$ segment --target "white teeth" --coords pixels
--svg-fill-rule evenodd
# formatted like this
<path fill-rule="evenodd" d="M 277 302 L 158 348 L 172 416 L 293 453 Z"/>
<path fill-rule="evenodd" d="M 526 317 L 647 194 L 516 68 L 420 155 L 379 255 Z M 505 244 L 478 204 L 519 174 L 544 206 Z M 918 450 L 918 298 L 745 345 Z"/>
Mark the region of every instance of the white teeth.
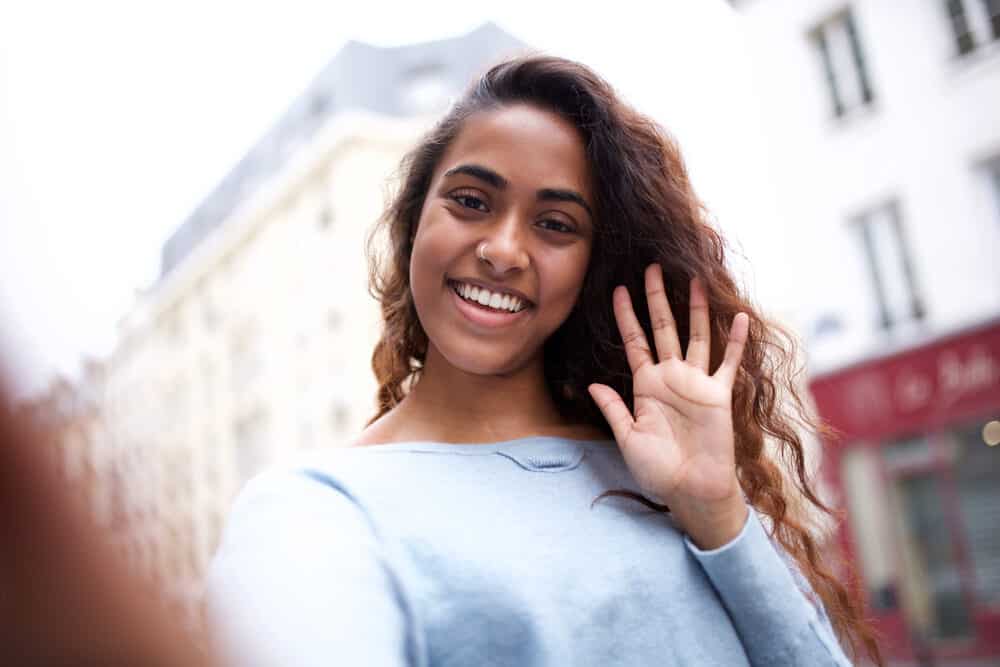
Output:
<path fill-rule="evenodd" d="M 468 300 L 477 302 L 481 305 L 514 313 L 521 311 L 524 307 L 522 300 L 512 295 L 492 292 L 488 290 L 470 285 L 460 283 L 456 285 L 456 290 L 460 296 Z"/>

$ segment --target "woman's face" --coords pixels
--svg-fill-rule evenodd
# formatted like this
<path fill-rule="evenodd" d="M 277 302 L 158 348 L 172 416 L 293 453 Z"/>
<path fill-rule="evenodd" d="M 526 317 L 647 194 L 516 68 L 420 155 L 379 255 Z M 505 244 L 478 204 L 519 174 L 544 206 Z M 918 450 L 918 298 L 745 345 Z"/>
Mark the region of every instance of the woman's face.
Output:
<path fill-rule="evenodd" d="M 584 146 L 576 128 L 558 116 L 525 104 L 471 115 L 444 154 L 434 174 L 420 216 L 410 264 L 410 283 L 419 319 L 429 338 L 428 361 L 437 353 L 455 367 L 474 374 L 507 374 L 541 361 L 542 344 L 568 316 L 580 292 L 592 248 L 594 204 Z M 484 260 L 477 253 L 483 243 Z"/>

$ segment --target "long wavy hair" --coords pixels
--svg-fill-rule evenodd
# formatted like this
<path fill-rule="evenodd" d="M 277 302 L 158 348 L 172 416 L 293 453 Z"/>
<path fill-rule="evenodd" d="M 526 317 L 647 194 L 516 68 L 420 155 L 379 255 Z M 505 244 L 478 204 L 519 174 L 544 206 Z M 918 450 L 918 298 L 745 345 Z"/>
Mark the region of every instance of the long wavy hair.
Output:
<path fill-rule="evenodd" d="M 770 519 L 773 535 L 819 596 L 841 641 L 857 656 L 861 649 L 878 664 L 883 664 L 873 630 L 865 618 L 856 577 L 842 584 L 824 561 L 808 515 L 836 516 L 818 496 L 809 476 L 801 433 L 818 428 L 801 401 L 794 339 L 778 326 L 767 321 L 740 291 L 726 262 L 726 243 L 708 220 L 707 212 L 694 192 L 677 144 L 657 123 L 626 105 L 607 83 L 583 65 L 564 59 L 533 55 L 507 60 L 484 73 L 402 161 L 399 185 L 368 242 L 371 293 L 381 304 L 383 330 L 371 360 L 378 383 L 376 420 L 397 405 L 419 378 L 427 350 L 427 337 L 417 315 L 409 285 L 410 256 L 421 211 L 438 161 L 470 115 L 522 103 L 560 115 L 578 129 L 589 161 L 595 198 L 593 249 L 579 299 L 564 324 L 544 343 L 545 378 L 558 409 L 569 422 L 593 424 L 612 437 L 610 428 L 585 389 L 592 381 L 608 384 L 632 406 L 632 377 L 613 315 L 610 286 L 626 284 L 647 337 L 651 331 L 644 286 L 643 268 L 656 261 L 664 268 L 665 285 L 683 346 L 688 340 L 688 287 L 691 277 L 700 277 L 711 309 L 711 367 L 721 364 L 731 320 L 739 311 L 750 314 L 749 337 L 732 396 L 738 478 L 750 504 Z M 612 491 L 663 509 L 633 491 Z"/>

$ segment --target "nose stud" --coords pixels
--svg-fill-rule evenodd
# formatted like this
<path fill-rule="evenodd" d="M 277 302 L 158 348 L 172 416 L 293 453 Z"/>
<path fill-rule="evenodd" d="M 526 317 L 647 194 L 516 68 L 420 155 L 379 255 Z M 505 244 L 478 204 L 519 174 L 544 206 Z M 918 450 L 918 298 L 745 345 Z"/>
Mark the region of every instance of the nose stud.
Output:
<path fill-rule="evenodd" d="M 476 254 L 480 261 L 487 263 L 491 263 L 487 257 L 485 251 L 487 245 L 486 241 L 482 241 L 477 248 Z"/>

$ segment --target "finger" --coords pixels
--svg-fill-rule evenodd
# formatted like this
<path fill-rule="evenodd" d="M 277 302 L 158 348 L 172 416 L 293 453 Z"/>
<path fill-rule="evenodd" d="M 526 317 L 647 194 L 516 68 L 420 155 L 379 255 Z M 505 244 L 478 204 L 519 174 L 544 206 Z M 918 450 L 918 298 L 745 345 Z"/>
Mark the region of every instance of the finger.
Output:
<path fill-rule="evenodd" d="M 708 373 L 709 368 L 710 344 L 710 328 L 708 303 L 700 280 L 695 278 L 691 280 L 690 291 L 690 335 L 686 355 L 686 362 Z"/>
<path fill-rule="evenodd" d="M 673 357 L 682 358 L 675 320 L 665 291 L 662 267 L 658 264 L 653 264 L 646 268 L 645 277 L 646 290 L 657 358 L 661 362 Z"/>
<path fill-rule="evenodd" d="M 728 387 L 732 387 L 737 373 L 740 366 L 748 337 L 749 323 L 749 315 L 741 312 L 734 317 L 731 327 L 723 361 L 713 376 L 724 379 Z"/>
<path fill-rule="evenodd" d="M 647 364 L 653 363 L 652 355 L 644 332 L 634 312 L 631 299 L 627 289 L 622 285 L 615 289 L 613 296 L 613 304 L 615 317 L 625 348 L 627 359 L 633 374 Z"/>
<path fill-rule="evenodd" d="M 167 594 L 133 571 L 114 546 L 120 535 L 111 535 L 110 528 L 96 523 L 79 499 L 80 488 L 60 474 L 51 441 L 55 434 L 44 429 L 34 417 L 14 413 L 0 377 L 0 534 L 5 536 L 0 548 L 0 590 L 4 590 L 4 603 L 0 608 L 0 664 L 17 665 L 87 664 L 108 666 L 155 665 L 166 667 L 206 667 L 207 661 L 188 631 L 163 603 Z"/>
<path fill-rule="evenodd" d="M 588 391 L 602 413 L 611 428 L 617 442 L 621 445 L 626 441 L 634 426 L 634 420 L 628 408 L 615 390 L 603 384 L 594 383 L 588 386 Z"/>

